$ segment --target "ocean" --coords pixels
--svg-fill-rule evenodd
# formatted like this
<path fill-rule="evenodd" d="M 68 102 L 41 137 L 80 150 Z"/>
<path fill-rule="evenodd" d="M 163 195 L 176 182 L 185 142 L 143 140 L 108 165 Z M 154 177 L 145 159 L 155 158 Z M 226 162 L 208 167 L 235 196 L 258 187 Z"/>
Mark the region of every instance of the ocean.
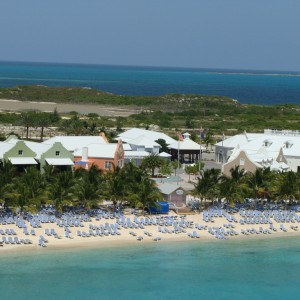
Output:
<path fill-rule="evenodd" d="M 50 86 L 77 86 L 94 88 L 121 95 L 160 95 L 172 93 L 189 94 L 216 95 L 228 96 L 242 103 L 263 104 L 267 105 L 292 103 L 300 105 L 300 72 L 285 72 L 242 70 L 202 69 L 178 68 L 143 67 L 122 66 L 90 65 L 31 63 L 18 63 L 0 62 L 0 87 L 12 87 L 20 85 L 31 85 L 36 84 Z"/>
<path fill-rule="evenodd" d="M 278 238 L 254 239 L 244 239 L 224 241 L 202 241 L 178 242 L 138 243 L 121 247 L 105 248 L 57 250 L 39 249 L 31 253 L 3 253 L 0 258 L 0 287 L 1 299 L 17 300 L 22 299 L 64 300 L 89 299 L 156 299 L 168 299 L 175 300 L 179 299 L 226 300 L 257 300 L 264 299 L 281 300 L 298 299 L 300 290 L 299 282 L 300 272 L 300 239 L 296 237 L 282 237 Z"/>

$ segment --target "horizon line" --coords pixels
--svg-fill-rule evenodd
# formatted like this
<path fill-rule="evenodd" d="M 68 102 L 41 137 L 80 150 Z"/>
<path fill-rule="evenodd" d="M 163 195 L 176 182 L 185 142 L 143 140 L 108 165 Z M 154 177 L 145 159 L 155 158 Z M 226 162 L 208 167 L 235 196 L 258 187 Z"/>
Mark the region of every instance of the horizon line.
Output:
<path fill-rule="evenodd" d="M 0 60 L 0 63 L 7 63 L 18 64 L 16 63 L 25 64 L 39 64 L 68 65 L 97 66 L 119 67 L 123 67 L 146 68 L 159 68 L 172 69 L 176 69 L 203 70 L 213 70 L 236 71 L 259 72 L 270 72 L 275 73 L 273 72 L 288 73 L 286 74 L 293 73 L 300 73 L 300 71 L 291 70 L 267 69 L 258 69 L 238 68 L 208 67 L 194 67 L 172 66 L 160 66 L 156 65 L 152 66 L 148 65 L 140 65 L 118 64 L 104 64 L 100 63 L 66 62 L 57 62 L 35 61 L 24 61 L 18 60 L 14 61 L 8 60 Z"/>

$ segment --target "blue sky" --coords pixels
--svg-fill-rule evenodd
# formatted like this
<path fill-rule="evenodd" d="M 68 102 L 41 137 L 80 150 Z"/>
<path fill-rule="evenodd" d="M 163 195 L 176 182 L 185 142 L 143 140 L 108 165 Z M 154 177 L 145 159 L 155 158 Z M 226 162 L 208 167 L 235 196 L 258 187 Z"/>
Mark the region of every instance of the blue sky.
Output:
<path fill-rule="evenodd" d="M 300 27 L 300 0 L 125 0 L 0 0 L 0 61 L 24 61 L 80 63 L 126 65 L 191 67 L 276 70 L 300 71 L 300 41 L 299 37 Z"/>

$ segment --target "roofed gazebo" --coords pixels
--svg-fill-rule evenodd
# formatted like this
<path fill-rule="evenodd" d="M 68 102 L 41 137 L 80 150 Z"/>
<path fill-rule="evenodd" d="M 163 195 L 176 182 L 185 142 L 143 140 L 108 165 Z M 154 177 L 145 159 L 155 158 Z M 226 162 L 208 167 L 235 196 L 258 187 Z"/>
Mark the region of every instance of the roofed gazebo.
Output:
<path fill-rule="evenodd" d="M 190 139 L 190 135 L 189 133 L 185 133 L 182 135 L 183 139 L 176 142 L 168 146 L 170 150 L 170 154 L 172 155 L 172 160 L 178 160 L 178 153 L 179 155 L 179 161 L 182 163 L 187 162 L 187 161 L 192 163 L 196 161 L 200 161 L 200 151 L 202 152 L 203 148 L 198 144 L 192 140 Z"/>

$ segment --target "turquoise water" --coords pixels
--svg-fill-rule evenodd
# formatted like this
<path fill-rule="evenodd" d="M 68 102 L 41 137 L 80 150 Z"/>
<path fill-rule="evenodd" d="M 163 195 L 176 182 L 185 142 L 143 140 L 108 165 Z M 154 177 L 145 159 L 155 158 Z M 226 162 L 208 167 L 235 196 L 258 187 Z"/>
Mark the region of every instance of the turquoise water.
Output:
<path fill-rule="evenodd" d="M 63 250 L 51 251 L 47 249 L 41 249 L 34 253 L 2 254 L 0 260 L 0 281 L 1 299 L 122 299 L 218 299 L 222 300 L 247 299 L 255 300 L 260 299 L 298 299 L 300 290 L 299 282 L 300 270 L 300 239 L 296 237 L 285 237 L 262 240 L 238 240 L 204 242 L 200 240 L 182 243 L 177 242 L 167 243 L 134 244 L 120 248 L 111 248 L 83 250 Z"/>
<path fill-rule="evenodd" d="M 10 87 L 21 85 L 37 84 L 51 86 L 76 86 L 96 88 L 117 94 L 128 95 L 160 95 L 170 93 L 197 94 L 212 95 L 222 95 L 231 97 L 243 103 L 271 104 L 288 103 L 293 103 L 300 104 L 300 72 L 279 72 L 234 70 L 200 69 L 137 67 L 89 65 L 50 64 L 34 63 L 8 63 L 0 62 L 0 87 Z"/>

